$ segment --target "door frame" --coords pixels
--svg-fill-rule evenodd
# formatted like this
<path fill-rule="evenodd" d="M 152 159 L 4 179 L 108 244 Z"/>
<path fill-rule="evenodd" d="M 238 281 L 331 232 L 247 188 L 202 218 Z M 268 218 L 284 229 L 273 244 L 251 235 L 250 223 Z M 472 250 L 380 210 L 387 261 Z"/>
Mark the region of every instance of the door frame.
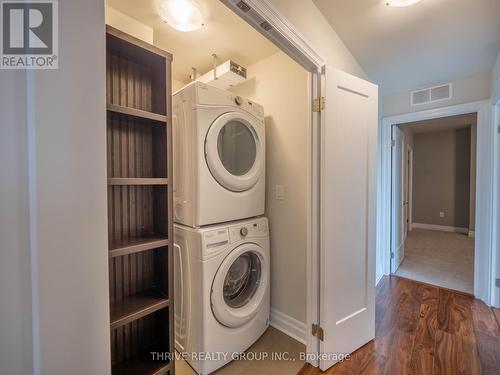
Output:
<path fill-rule="evenodd" d="M 278 47 L 307 71 L 309 76 L 308 93 L 309 100 L 308 107 L 307 148 L 307 236 L 306 287 L 306 308 L 305 341 L 307 353 L 320 353 L 319 339 L 312 334 L 311 325 L 319 323 L 320 265 L 320 170 L 320 128 L 325 114 L 321 111 L 313 111 L 312 101 L 325 95 L 325 67 L 326 61 L 303 35 L 273 6 L 267 0 L 245 0 L 245 3 L 254 11 L 250 12 L 244 12 L 237 6 L 238 0 L 219 0 Z M 320 365 L 318 355 L 307 355 L 305 361 L 316 367 Z M 270 26 L 265 29 L 261 26 L 264 20 Z"/>
<path fill-rule="evenodd" d="M 495 165 L 494 156 L 496 132 L 492 118 L 493 105 L 487 100 L 391 116 L 383 118 L 380 130 L 381 154 L 381 167 L 379 173 L 379 191 L 378 240 L 377 252 L 380 262 L 377 282 L 385 275 L 389 275 L 391 270 L 390 263 L 391 239 L 391 177 L 392 172 L 391 161 L 391 129 L 393 125 L 477 112 L 477 164 L 476 216 L 475 220 L 476 226 L 474 271 L 474 295 L 489 305 L 493 304 L 494 284 L 493 239 L 495 235 L 494 226 L 494 210 L 492 209 L 494 200 L 494 173 Z"/>
<path fill-rule="evenodd" d="M 408 159 L 408 169 L 407 174 L 408 172 L 407 199 L 408 197 L 407 207 L 408 223 L 406 237 L 413 229 L 413 223 L 412 219 L 413 205 L 413 164 L 414 150 L 408 143 L 406 146 L 408 151 L 407 155 Z"/>

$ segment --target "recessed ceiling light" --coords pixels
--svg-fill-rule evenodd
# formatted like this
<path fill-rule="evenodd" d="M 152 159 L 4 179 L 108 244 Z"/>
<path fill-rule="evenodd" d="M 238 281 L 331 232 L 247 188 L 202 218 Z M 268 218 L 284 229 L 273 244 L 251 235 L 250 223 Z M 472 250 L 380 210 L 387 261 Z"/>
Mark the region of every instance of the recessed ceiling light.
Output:
<path fill-rule="evenodd" d="M 418 3 L 422 0 L 386 0 L 386 5 L 393 7 L 405 7 L 413 5 Z"/>
<path fill-rule="evenodd" d="M 187 32 L 196 30 L 204 26 L 204 21 L 205 15 L 201 4 L 196 0 L 161 0 L 159 6 L 159 14 L 162 20 L 175 29 L 180 31 Z"/>

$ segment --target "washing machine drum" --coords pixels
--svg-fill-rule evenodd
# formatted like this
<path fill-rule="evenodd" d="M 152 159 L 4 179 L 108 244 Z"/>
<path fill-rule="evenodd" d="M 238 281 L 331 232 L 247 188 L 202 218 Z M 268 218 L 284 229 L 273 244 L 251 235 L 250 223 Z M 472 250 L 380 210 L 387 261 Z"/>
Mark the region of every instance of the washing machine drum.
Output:
<path fill-rule="evenodd" d="M 253 187 L 257 182 L 262 172 L 264 165 L 264 152 L 263 141 L 259 135 L 258 122 L 250 116 L 243 113 L 229 112 L 218 117 L 211 125 L 206 136 L 205 149 L 206 162 L 212 175 L 220 185 L 229 190 L 238 192 L 245 191 Z"/>
<path fill-rule="evenodd" d="M 261 247 L 254 244 L 245 244 L 236 248 L 224 259 L 215 276 L 212 287 L 211 298 L 212 310 L 216 319 L 222 324 L 228 327 L 238 327 L 243 325 L 252 319 L 259 311 L 265 301 L 266 288 L 268 287 L 268 266 L 269 260 Z"/>

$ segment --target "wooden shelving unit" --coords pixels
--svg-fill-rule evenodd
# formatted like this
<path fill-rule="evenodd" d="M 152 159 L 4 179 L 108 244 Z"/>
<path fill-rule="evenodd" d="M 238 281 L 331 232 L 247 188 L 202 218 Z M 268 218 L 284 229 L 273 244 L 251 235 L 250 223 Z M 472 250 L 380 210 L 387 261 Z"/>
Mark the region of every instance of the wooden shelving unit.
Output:
<path fill-rule="evenodd" d="M 107 141 L 109 269 L 111 353 L 113 375 L 134 374 L 140 375 L 163 374 L 174 375 L 174 364 L 165 354 L 174 352 L 173 301 L 173 260 L 172 249 L 173 227 L 171 178 L 172 174 L 171 81 L 171 58 L 170 54 L 108 26 L 107 31 L 107 72 L 106 77 L 107 99 Z M 158 352 L 160 356 L 155 357 L 150 352 Z"/>

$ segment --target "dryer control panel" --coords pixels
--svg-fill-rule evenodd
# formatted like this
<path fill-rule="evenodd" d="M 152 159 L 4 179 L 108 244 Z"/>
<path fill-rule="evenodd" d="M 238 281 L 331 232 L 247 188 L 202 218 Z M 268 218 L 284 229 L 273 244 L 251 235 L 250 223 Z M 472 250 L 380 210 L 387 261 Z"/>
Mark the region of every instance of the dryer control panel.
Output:
<path fill-rule="evenodd" d="M 262 238 L 268 236 L 269 234 L 268 222 L 267 219 L 259 219 L 252 222 L 245 222 L 238 225 L 231 226 L 229 229 L 229 235 L 231 244 L 232 243 L 246 239 L 255 238 Z"/>

